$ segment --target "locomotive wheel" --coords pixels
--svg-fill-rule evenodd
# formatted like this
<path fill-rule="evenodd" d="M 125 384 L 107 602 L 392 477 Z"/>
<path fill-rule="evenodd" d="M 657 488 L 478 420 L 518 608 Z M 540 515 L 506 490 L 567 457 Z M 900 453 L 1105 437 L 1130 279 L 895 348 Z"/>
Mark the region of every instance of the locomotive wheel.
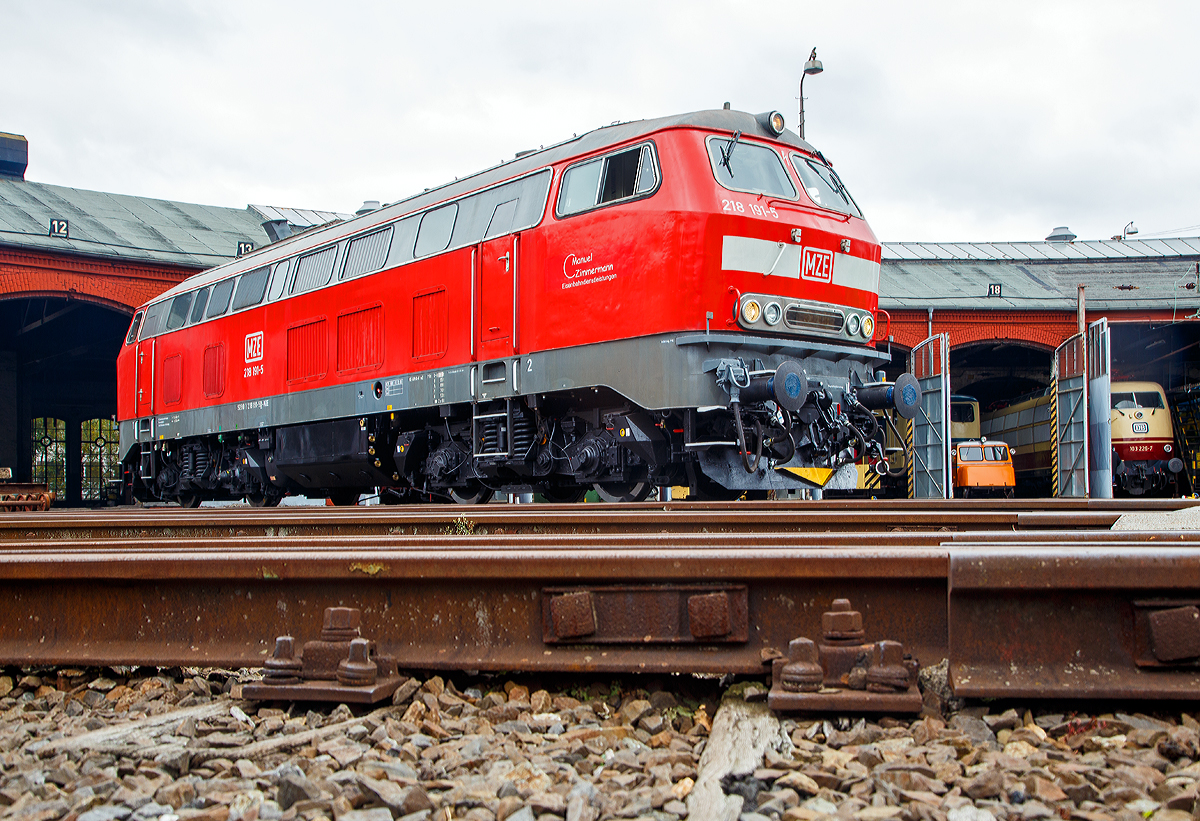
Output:
<path fill-rule="evenodd" d="M 357 505 L 361 492 L 358 488 L 340 488 L 330 492 L 327 498 L 332 502 L 334 506 L 353 506 Z"/>
<path fill-rule="evenodd" d="M 550 503 L 576 503 L 582 501 L 586 495 L 587 487 L 581 486 L 562 486 L 546 485 L 539 491 L 546 501 Z"/>
<path fill-rule="evenodd" d="M 593 487 L 602 501 L 609 502 L 640 502 L 647 498 L 653 488 L 649 482 L 641 482 L 615 483 L 595 483 Z"/>
<path fill-rule="evenodd" d="M 462 488 L 449 488 L 449 494 L 455 503 L 463 505 L 485 504 L 491 500 L 494 494 L 494 490 L 484 487 L 481 483 L 473 482 Z"/>
<path fill-rule="evenodd" d="M 244 499 L 251 507 L 262 508 L 274 507 L 280 504 L 282 496 L 260 492 L 248 494 Z"/>
<path fill-rule="evenodd" d="M 187 509 L 194 509 L 200 507 L 202 500 L 201 495 L 197 492 L 182 494 L 178 497 L 178 501 L 181 507 Z"/>

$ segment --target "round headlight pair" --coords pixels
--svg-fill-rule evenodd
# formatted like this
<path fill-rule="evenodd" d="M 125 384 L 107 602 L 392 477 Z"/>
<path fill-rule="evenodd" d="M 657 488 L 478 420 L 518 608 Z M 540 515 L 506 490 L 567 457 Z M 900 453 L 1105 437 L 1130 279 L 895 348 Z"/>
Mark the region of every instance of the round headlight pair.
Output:
<path fill-rule="evenodd" d="M 874 321 L 870 314 L 862 315 L 850 314 L 847 320 L 847 328 L 848 334 L 852 336 L 860 334 L 865 339 L 871 339 L 874 332 Z"/>
<path fill-rule="evenodd" d="M 782 309 L 778 302 L 769 302 L 764 308 L 756 299 L 747 299 L 742 303 L 741 312 L 742 321 L 748 324 L 754 324 L 761 318 L 767 325 L 774 326 L 782 319 Z"/>

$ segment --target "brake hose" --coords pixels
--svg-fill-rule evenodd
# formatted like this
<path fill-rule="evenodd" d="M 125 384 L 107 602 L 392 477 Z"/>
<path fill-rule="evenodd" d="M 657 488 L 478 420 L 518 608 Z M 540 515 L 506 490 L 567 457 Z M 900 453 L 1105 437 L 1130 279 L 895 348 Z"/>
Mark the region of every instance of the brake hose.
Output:
<path fill-rule="evenodd" d="M 762 444 L 761 425 L 755 420 L 757 439 L 757 444 L 754 462 L 750 463 L 743 425 L 740 414 L 740 403 L 731 401 L 731 407 L 733 411 L 738 437 L 738 444 L 745 470 L 750 474 L 756 472 L 762 455 Z"/>

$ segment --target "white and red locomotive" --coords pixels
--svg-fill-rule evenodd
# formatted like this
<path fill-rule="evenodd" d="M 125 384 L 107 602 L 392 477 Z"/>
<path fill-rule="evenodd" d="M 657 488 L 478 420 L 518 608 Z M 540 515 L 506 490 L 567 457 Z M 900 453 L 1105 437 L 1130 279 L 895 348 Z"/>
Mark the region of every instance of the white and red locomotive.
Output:
<path fill-rule="evenodd" d="M 120 438 L 127 497 L 195 505 L 205 499 L 244 498 L 270 506 L 287 494 L 324 495 L 345 504 L 377 486 L 384 502 L 437 499 L 484 501 L 496 490 L 542 493 L 551 500 L 577 499 L 591 486 L 608 500 L 639 499 L 657 485 L 688 484 L 697 495 L 713 497 L 853 481 L 856 460 L 883 458 L 871 409 L 891 407 L 911 417 L 921 394 L 911 377 L 884 384 L 874 371 L 888 360 L 874 349 L 881 247 L 838 177 L 817 150 L 784 129 L 781 115 L 717 110 L 606 127 L 347 221 L 300 234 L 188 279 L 137 310 L 118 360 Z"/>

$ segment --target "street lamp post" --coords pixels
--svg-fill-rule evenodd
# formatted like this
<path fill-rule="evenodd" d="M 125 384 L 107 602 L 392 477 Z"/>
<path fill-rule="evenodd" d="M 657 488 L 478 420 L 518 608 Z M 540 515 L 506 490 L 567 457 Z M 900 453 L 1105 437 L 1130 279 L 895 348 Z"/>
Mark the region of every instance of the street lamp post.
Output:
<path fill-rule="evenodd" d="M 824 70 L 822 64 L 816 57 L 816 49 L 814 47 L 810 55 L 809 60 L 805 63 L 802 75 L 799 82 L 799 120 L 798 131 L 801 139 L 805 139 L 804 97 L 803 92 L 804 76 L 819 74 Z"/>

